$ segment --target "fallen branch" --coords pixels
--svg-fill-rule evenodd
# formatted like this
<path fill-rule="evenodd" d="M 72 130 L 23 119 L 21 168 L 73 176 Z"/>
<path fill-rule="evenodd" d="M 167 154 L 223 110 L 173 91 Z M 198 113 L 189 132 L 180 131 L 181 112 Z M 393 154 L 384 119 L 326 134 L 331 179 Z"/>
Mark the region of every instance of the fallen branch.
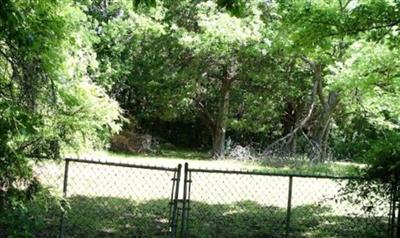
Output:
<path fill-rule="evenodd" d="M 270 149 L 271 148 L 277 144 L 291 137 L 295 134 L 301 129 L 305 126 L 310 119 L 314 110 L 315 106 L 315 102 L 313 102 L 310 107 L 308 111 L 307 116 L 302 120 L 298 126 L 289 133 L 284 136 L 276 141 L 269 145 L 265 151 L 269 151 Z"/>

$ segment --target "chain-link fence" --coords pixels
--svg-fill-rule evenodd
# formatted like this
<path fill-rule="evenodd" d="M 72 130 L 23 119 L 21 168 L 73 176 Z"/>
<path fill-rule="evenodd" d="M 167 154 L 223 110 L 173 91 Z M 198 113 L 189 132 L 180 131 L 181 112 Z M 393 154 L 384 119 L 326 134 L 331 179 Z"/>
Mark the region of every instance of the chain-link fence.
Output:
<path fill-rule="evenodd" d="M 176 232 L 177 196 L 179 191 L 180 165 L 173 168 L 117 163 L 86 160 L 66 159 L 64 164 L 48 163 L 36 168 L 37 174 L 43 184 L 53 187 L 54 191 L 62 192 L 65 199 L 64 210 L 59 213 L 60 220 L 58 234 L 62 237 L 138 237 L 142 238 L 173 237 Z"/>
<path fill-rule="evenodd" d="M 214 237 L 223 238 L 247 237 L 252 238 L 282 238 L 286 237 L 305 238 L 369 238 L 388 237 L 389 230 L 389 211 L 391 206 L 388 199 L 383 198 L 381 203 L 372 204 L 346 188 L 347 183 L 358 178 L 283 174 L 271 174 L 259 172 L 204 169 L 189 168 L 187 163 L 182 171 L 180 165 L 168 168 L 162 167 L 87 160 L 66 159 L 64 163 L 46 163 L 35 167 L 36 174 L 42 184 L 52 187 L 53 194 L 60 194 L 64 199 L 63 210 L 48 210 L 44 218 L 50 221 L 46 232 L 39 237 L 54 237 L 59 235 L 66 237 L 131 237 L 156 238 L 161 237 L 210 238 Z"/>
<path fill-rule="evenodd" d="M 368 202 L 361 200 L 357 202 L 356 193 L 343 192 L 347 182 L 355 178 L 277 174 L 237 171 L 230 171 L 195 169 L 187 168 L 185 174 L 185 187 L 187 199 L 184 206 L 182 233 L 182 237 L 200 238 L 217 237 L 225 238 L 244 237 L 255 238 L 262 237 L 279 238 L 284 237 L 337 238 L 341 237 L 358 238 L 387 237 L 388 227 L 389 201 L 369 206 Z"/>

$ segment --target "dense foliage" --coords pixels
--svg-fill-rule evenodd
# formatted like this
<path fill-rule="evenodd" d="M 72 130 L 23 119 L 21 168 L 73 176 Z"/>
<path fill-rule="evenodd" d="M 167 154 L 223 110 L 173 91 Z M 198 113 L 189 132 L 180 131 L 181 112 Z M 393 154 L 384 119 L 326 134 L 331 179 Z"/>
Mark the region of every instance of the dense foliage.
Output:
<path fill-rule="evenodd" d="M 4 213 L 6 209 L 17 209 L 22 221 L 31 215 L 21 212 L 26 201 L 35 198 L 35 193 L 41 189 L 32 173 L 31 167 L 36 158 L 56 159 L 69 150 L 103 144 L 110 133 L 118 131 L 121 112 L 117 102 L 110 98 L 104 89 L 91 81 L 91 74 L 95 74 L 97 65 L 96 55 L 92 48 L 94 37 L 90 30 L 86 28 L 87 18 L 81 8 L 72 1 L 22 1 L 2 0 L 0 4 L 0 142 L 0 214 Z M 20 229 L 21 234 L 27 235 Z"/>
<path fill-rule="evenodd" d="M 241 1 L 135 1 L 104 1 L 99 0 L 88 3 L 88 13 L 91 17 L 93 30 L 100 36 L 95 48 L 100 58 L 98 82 L 107 86 L 130 116 L 138 119 L 148 132 L 170 139 L 170 131 L 179 131 L 178 137 L 190 138 L 193 133 L 204 135 L 195 145 L 203 144 L 208 140 L 214 156 L 223 157 L 227 136 L 233 139 L 234 143 L 245 144 L 250 143 L 269 153 L 289 154 L 306 153 L 312 158 L 323 159 L 329 157 L 352 159 L 368 148 L 369 140 L 398 128 L 397 84 L 399 3 L 388 1 Z M 160 123 L 164 125 L 172 124 L 177 126 L 163 130 L 158 127 Z M 180 124 L 192 124 L 186 131 L 178 129 Z M 170 142 L 186 146 L 176 139 Z M 208 135 L 201 132 L 208 131 Z"/>

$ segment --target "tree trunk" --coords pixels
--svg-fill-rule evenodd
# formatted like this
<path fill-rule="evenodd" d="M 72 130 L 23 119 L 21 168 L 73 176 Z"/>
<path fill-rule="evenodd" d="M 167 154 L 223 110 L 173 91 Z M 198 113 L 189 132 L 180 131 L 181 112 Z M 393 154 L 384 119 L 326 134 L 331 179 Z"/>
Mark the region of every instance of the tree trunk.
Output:
<path fill-rule="evenodd" d="M 324 94 L 323 75 L 323 66 L 314 62 L 304 57 L 301 59 L 308 64 L 309 64 L 314 74 L 314 85 L 312 93 L 312 100 L 313 102 L 315 97 L 318 97 L 322 108 L 322 112 L 318 115 L 316 124 L 310 133 L 312 140 L 315 144 L 317 148 L 318 152 L 317 158 L 320 160 L 324 160 L 326 158 L 327 154 L 328 143 L 330 130 L 330 125 L 332 118 L 334 112 L 339 102 L 339 93 L 335 91 L 330 91 L 327 100 Z"/>
<path fill-rule="evenodd" d="M 219 97 L 217 108 L 215 114 L 208 111 L 206 103 L 201 100 L 196 100 L 197 107 L 199 110 L 201 118 L 206 125 L 210 132 L 212 139 L 212 154 L 213 158 L 218 159 L 224 158 L 225 152 L 225 139 L 228 117 L 229 112 L 230 94 L 231 88 L 234 81 L 237 75 L 237 62 L 234 58 L 229 66 L 224 67 L 222 77 L 220 82 Z"/>
<path fill-rule="evenodd" d="M 320 117 L 320 120 L 312 134 L 312 137 L 314 141 L 319 148 L 318 148 L 320 153 L 318 157 L 319 157 L 320 160 L 324 160 L 326 158 L 328 145 L 329 131 L 331 121 L 333 113 L 337 106 L 339 101 L 338 98 L 338 93 L 333 91 L 332 91 L 330 92 L 329 93 L 328 100 L 323 102 L 323 111 Z"/>
<path fill-rule="evenodd" d="M 295 133 L 294 132 L 292 136 L 289 140 L 287 146 L 288 155 L 292 156 L 296 154 L 297 152 L 297 134 Z"/>
<path fill-rule="evenodd" d="M 224 158 L 225 148 L 225 139 L 227 123 L 229 110 L 229 105 L 230 93 L 232 81 L 230 78 L 225 78 L 222 82 L 217 117 L 215 123 L 215 127 L 212 134 L 213 144 L 212 153 L 214 158 L 219 159 Z"/>
<path fill-rule="evenodd" d="M 287 134 L 291 133 L 293 134 L 287 140 L 284 153 L 288 155 L 291 155 L 296 153 L 296 133 L 292 133 L 296 127 L 297 122 L 298 118 L 297 113 L 298 108 L 296 103 L 292 103 L 290 101 L 286 103 L 285 112 L 285 113 L 282 119 L 283 129 L 283 135 L 287 135 Z"/>
<path fill-rule="evenodd" d="M 213 158 L 217 159 L 221 159 L 224 158 L 225 148 L 225 132 L 221 130 L 216 130 L 212 136 L 213 143 L 212 152 Z"/>

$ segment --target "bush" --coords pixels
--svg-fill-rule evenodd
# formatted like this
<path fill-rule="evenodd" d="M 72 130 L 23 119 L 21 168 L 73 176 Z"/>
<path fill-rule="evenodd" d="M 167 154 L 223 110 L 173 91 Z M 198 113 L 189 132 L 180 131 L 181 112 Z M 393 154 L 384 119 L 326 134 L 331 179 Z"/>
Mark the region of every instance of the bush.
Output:
<path fill-rule="evenodd" d="M 50 193 L 49 189 L 42 187 L 37 181 L 34 184 L 23 190 L 12 189 L 9 193 L 13 193 L 11 197 L 14 199 L 8 200 L 4 207 L 0 217 L 0 237 L 51 237 L 57 234 L 56 228 L 57 229 L 61 212 L 61 198 Z"/>
<path fill-rule="evenodd" d="M 370 150 L 366 153 L 365 158 L 369 165 L 366 171 L 367 176 L 370 178 L 377 179 L 385 183 L 399 182 L 400 176 L 400 133 L 396 132 L 388 133 L 384 138 L 374 141 L 374 142 Z"/>
<path fill-rule="evenodd" d="M 366 178 L 359 180 L 352 180 L 342 192 L 344 195 L 351 194 L 356 191 L 358 196 L 354 197 L 348 196 L 349 201 L 355 204 L 363 203 L 363 206 L 366 211 L 369 211 L 383 205 L 382 204 L 386 205 L 393 199 L 398 202 L 399 198 L 398 196 L 394 197 L 393 195 L 399 192 L 400 186 L 399 187 L 400 182 L 399 178 L 400 174 L 400 134 L 395 131 L 387 133 L 385 137 L 371 141 L 371 148 L 363 155 L 362 159 L 368 163 L 367 167 L 360 172 Z"/>

